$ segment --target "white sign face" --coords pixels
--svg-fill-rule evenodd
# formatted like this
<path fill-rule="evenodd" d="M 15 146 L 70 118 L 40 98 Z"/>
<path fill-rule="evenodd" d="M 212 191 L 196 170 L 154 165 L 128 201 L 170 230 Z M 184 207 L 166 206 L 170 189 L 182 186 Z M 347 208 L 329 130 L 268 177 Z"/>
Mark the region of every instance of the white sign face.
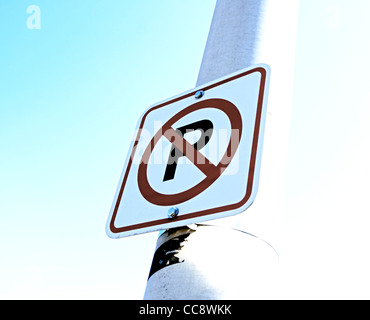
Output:
<path fill-rule="evenodd" d="M 118 186 L 106 226 L 107 233 L 111 238 L 115 238 L 164 229 L 172 228 L 233 215 L 246 210 L 255 199 L 258 186 L 270 70 L 267 65 L 260 64 L 238 72 L 159 103 L 152 106 L 143 114 L 138 123 L 135 139 L 132 143 Z"/>

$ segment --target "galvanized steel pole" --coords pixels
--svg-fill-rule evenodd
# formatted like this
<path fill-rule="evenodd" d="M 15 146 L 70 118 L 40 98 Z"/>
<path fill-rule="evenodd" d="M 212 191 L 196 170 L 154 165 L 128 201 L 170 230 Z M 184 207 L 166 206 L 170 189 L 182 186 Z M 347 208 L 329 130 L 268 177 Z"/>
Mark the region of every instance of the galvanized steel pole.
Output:
<path fill-rule="evenodd" d="M 257 210 L 253 211 L 254 203 L 251 208 L 240 215 L 205 224 L 201 224 L 168 230 L 159 236 L 151 268 L 144 299 L 228 299 L 267 298 L 266 293 L 273 293 L 278 257 L 275 249 L 265 241 L 250 233 L 265 236 L 270 234 L 270 230 L 276 228 L 276 217 L 265 211 L 263 205 L 257 205 Z M 218 0 L 216 6 L 196 86 L 198 86 L 256 63 L 268 63 L 272 69 L 270 100 L 279 101 L 279 92 L 291 94 L 291 82 L 294 59 L 289 58 L 290 53 L 294 52 L 295 33 L 288 30 L 295 30 L 298 10 L 298 0 Z M 274 196 L 270 197 L 271 190 L 264 188 L 257 197 L 260 202 L 277 200 L 275 215 L 278 215 L 281 196 L 278 191 L 274 191 Z M 276 170 L 276 164 L 268 165 L 264 149 L 261 177 L 266 183 L 279 188 L 279 181 L 275 182 L 263 175 L 264 166 L 271 170 Z M 291 75 L 283 89 L 278 89 L 276 85 L 282 72 Z M 274 139 L 277 135 L 273 132 L 267 147 L 278 144 Z M 274 27 L 268 27 L 267 21 L 276 18 Z M 292 9 L 290 16 L 284 16 L 287 8 Z M 288 96 L 282 109 L 290 105 Z M 283 134 L 278 135 L 279 140 L 282 136 L 286 140 L 286 129 Z M 285 160 L 280 160 L 282 164 L 278 169 L 280 173 Z M 273 235 L 268 241 L 275 239 Z M 267 120 L 266 128 L 270 125 Z M 277 112 L 279 118 L 282 114 Z M 265 234 L 262 230 L 268 230 Z"/>

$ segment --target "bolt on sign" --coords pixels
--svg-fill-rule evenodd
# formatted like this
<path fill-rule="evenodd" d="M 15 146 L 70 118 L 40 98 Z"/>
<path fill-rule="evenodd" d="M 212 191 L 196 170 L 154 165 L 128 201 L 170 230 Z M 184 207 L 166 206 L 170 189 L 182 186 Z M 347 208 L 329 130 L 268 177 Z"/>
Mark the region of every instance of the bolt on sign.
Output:
<path fill-rule="evenodd" d="M 119 182 L 106 226 L 107 234 L 113 239 L 148 232 L 177 227 L 238 214 L 246 210 L 253 202 L 256 196 L 258 185 L 270 73 L 270 68 L 263 63 L 240 71 L 151 106 L 140 118 Z"/>

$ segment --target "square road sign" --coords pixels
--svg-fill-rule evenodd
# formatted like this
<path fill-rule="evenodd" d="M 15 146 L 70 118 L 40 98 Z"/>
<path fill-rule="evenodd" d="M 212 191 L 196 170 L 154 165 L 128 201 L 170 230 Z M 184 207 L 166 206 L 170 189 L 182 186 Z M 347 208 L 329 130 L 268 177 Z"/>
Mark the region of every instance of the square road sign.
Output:
<path fill-rule="evenodd" d="M 253 203 L 257 193 L 270 73 L 269 67 L 264 64 L 259 64 L 206 84 L 151 106 L 144 113 L 138 121 L 137 129 L 122 172 L 106 226 L 106 232 L 110 237 L 115 238 L 164 229 L 225 217 L 243 212 Z"/>

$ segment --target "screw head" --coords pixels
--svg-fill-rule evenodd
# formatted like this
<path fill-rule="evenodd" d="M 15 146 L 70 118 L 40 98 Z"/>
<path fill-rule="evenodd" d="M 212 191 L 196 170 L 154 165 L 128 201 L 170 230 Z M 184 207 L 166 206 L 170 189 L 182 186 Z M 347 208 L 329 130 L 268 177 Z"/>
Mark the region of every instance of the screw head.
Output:
<path fill-rule="evenodd" d="M 176 207 L 171 207 L 168 211 L 168 217 L 169 219 L 173 219 L 177 217 L 179 213 L 179 209 Z"/>
<path fill-rule="evenodd" d="M 202 90 L 200 90 L 195 93 L 195 98 L 198 99 L 204 96 L 204 91 Z"/>

